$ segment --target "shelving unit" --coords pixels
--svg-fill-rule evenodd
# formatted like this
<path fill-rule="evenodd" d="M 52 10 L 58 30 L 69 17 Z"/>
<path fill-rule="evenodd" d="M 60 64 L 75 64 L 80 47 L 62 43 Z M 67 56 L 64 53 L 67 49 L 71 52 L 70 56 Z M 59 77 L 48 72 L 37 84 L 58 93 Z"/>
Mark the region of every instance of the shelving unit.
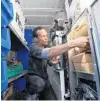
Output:
<path fill-rule="evenodd" d="M 26 43 L 25 45 L 25 43 L 21 38 L 20 36 L 19 38 L 19 36 L 15 30 L 11 30 L 13 29 L 9 26 L 10 27 L 10 31 L 11 43 L 11 50 L 16 52 L 17 57 L 16 58 L 21 61 L 21 62 L 23 66 L 23 72 L 22 70 L 21 74 L 18 75 L 10 78 L 8 80 L 9 85 L 10 83 L 16 81 L 17 82 L 17 86 L 15 82 L 14 85 L 19 89 L 17 90 L 21 90 L 25 89 L 26 85 L 25 87 L 26 83 L 24 85 L 24 81 L 23 84 L 24 86 L 19 88 L 18 86 L 22 85 L 21 84 L 21 79 L 24 80 L 26 80 L 24 78 L 28 71 L 29 65 L 29 60 L 28 62 L 29 57 L 28 56 L 29 52 L 29 48 L 28 47 Z M 20 78 L 20 82 L 19 80 Z"/>
<path fill-rule="evenodd" d="M 97 27 L 96 25 L 97 21 L 96 23 L 94 19 L 96 18 L 94 16 L 98 17 L 95 15 L 97 14 L 93 15 L 93 12 L 97 13 L 96 10 L 95 12 L 96 8 L 95 6 L 95 9 L 92 7 L 94 6 L 92 6 L 87 10 L 86 10 L 82 13 L 80 17 L 77 21 L 74 25 L 73 27 L 77 26 L 77 24 L 80 20 L 79 19 L 80 19 L 85 15 L 87 18 L 88 31 L 90 44 L 91 54 L 93 62 L 94 72 L 95 73 L 87 73 L 75 70 L 74 66 L 72 62 L 72 61 L 69 60 L 69 75 L 70 85 L 71 99 L 74 100 L 74 95 L 75 89 L 78 85 L 78 80 L 81 78 L 86 80 L 90 80 L 96 83 L 96 87 L 98 95 L 98 99 L 100 99 L 100 73 L 99 71 L 100 67 L 99 63 L 100 65 L 99 59 L 100 61 L 100 44 L 99 37 L 100 35 L 98 33 L 98 29 L 100 32 L 100 30 L 95 27 Z M 98 0 L 95 1 L 97 2 L 94 2 L 98 4 L 92 4 L 94 5 L 99 5 L 100 7 L 99 3 L 100 5 L 100 1 Z M 74 55 L 69 52 L 68 54 L 72 55 Z M 100 19 L 100 18 L 98 18 L 98 22 Z M 68 39 L 70 38 L 68 35 Z M 100 17 L 100 14 L 99 15 Z"/>

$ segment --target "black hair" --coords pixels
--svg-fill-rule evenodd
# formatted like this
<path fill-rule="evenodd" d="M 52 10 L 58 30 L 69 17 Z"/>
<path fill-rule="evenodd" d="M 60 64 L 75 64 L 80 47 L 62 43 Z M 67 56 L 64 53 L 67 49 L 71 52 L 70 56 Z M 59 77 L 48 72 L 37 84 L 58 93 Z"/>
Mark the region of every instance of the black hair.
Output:
<path fill-rule="evenodd" d="M 39 27 L 34 28 L 33 31 L 33 37 L 37 37 L 37 31 L 40 30 L 44 29 L 44 28 L 39 26 Z"/>

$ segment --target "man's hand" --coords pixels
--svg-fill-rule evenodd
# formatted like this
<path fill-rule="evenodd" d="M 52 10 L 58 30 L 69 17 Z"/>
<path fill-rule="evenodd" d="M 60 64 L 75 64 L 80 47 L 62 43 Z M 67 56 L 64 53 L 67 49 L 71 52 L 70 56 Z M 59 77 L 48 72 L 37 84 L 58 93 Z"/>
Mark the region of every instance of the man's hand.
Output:
<path fill-rule="evenodd" d="M 59 63 L 60 61 L 60 57 L 58 56 L 54 57 L 53 57 L 51 61 L 52 64 L 54 65 Z"/>
<path fill-rule="evenodd" d="M 77 38 L 68 42 L 68 46 L 74 48 L 74 47 L 85 48 L 89 43 L 89 38 L 87 37 L 81 37 Z"/>

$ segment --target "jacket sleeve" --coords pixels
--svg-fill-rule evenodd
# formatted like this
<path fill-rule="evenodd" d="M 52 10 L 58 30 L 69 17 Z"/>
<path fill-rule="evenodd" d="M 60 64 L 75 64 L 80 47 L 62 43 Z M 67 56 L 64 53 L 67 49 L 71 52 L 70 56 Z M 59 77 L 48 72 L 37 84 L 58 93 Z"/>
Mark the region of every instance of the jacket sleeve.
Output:
<path fill-rule="evenodd" d="M 49 57 L 49 49 L 51 48 L 42 48 L 35 44 L 33 44 L 32 46 L 31 44 L 30 51 L 30 55 L 36 57 L 37 58 L 44 59 L 48 59 Z"/>

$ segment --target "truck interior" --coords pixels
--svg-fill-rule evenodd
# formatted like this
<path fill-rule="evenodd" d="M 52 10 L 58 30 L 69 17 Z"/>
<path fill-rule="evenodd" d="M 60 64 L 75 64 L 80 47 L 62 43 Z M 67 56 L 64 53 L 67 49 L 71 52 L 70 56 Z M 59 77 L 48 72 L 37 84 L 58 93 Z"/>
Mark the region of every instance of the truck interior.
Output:
<path fill-rule="evenodd" d="M 76 47 L 63 54 L 59 56 L 61 60 L 60 63 L 53 66 L 47 68 L 50 83 L 52 87 L 54 95 L 57 100 L 100 100 L 100 61 L 99 63 L 100 55 L 100 33 L 99 35 L 100 29 L 100 16 L 99 12 L 100 8 L 100 0 L 86 0 L 88 1 L 82 0 L 1 0 L 1 100 L 27 100 L 28 93 L 27 86 L 27 81 L 26 79 L 28 71 L 30 67 L 30 56 L 29 58 L 30 50 L 30 45 L 36 42 L 36 39 L 32 35 L 34 28 L 40 26 L 44 28 L 48 32 L 49 42 L 50 47 L 65 43 L 80 37 L 85 36 L 89 38 L 89 45 L 85 48 L 80 48 Z M 39 100 L 38 98 L 34 100 Z"/>

